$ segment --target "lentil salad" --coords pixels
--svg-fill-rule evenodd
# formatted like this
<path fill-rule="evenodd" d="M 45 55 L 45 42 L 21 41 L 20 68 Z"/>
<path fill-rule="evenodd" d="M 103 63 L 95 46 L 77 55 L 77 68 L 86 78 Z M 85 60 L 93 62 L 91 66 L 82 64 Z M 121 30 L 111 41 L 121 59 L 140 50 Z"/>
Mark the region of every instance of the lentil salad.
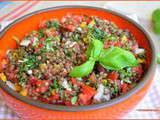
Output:
<path fill-rule="evenodd" d="M 74 15 L 68 14 L 59 21 L 55 19 L 42 22 L 40 25 L 38 30 L 33 31 L 26 36 L 23 41 L 18 43 L 18 48 L 13 50 L 8 51 L 7 58 L 3 60 L 3 70 L 0 74 L 1 79 L 22 95 L 32 99 L 52 104 L 57 104 L 70 106 L 71 105 L 86 105 L 93 104 L 101 102 L 108 101 L 125 93 L 134 87 L 140 80 L 142 76 L 145 69 L 145 50 L 139 47 L 133 35 L 127 30 L 123 30 L 119 28 L 112 22 L 94 16 L 78 15 Z M 93 51 L 93 54 L 98 45 L 102 46 L 104 50 L 119 51 L 122 49 L 130 52 L 127 54 L 133 54 L 138 64 L 132 66 L 131 63 L 123 63 L 124 67 L 120 69 L 110 69 L 118 66 L 110 66 L 105 67 L 106 61 L 102 61 L 99 57 L 93 60 L 94 57 L 86 52 L 91 45 L 94 40 L 102 41 L 101 43 L 97 43 Z M 90 70 L 83 69 L 78 73 L 73 70 L 78 66 L 80 66 L 85 63 Z M 93 64 L 88 64 L 91 57 Z M 84 70 L 86 74 L 81 74 Z M 16 37 L 17 43 L 19 40 Z M 129 59 L 122 59 L 126 61 Z M 70 74 L 74 72 L 74 74 Z"/>

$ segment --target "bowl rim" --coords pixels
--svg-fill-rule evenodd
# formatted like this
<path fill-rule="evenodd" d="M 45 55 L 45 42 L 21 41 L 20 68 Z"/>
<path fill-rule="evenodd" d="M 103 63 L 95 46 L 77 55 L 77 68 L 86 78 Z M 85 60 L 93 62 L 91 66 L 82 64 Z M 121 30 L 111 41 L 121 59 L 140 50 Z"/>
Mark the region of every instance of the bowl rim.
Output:
<path fill-rule="evenodd" d="M 76 112 L 81 111 L 94 110 L 102 108 L 109 107 L 113 105 L 117 104 L 125 100 L 133 95 L 145 86 L 146 82 L 147 84 L 148 82 L 154 73 L 155 71 L 156 65 L 156 61 L 155 48 L 154 43 L 149 35 L 149 34 L 141 25 L 137 23 L 133 20 L 126 16 L 118 12 L 112 11 L 112 10 L 99 7 L 90 6 L 84 5 L 66 5 L 62 6 L 59 6 L 47 8 L 35 11 L 25 15 L 15 20 L 3 29 L 0 33 L 0 39 L 10 27 L 19 22 L 35 14 L 38 14 L 44 12 L 60 9 L 69 8 L 73 8 L 92 9 L 99 10 L 113 14 L 122 18 L 130 22 L 136 26 L 139 30 L 143 32 L 148 40 L 149 43 L 152 51 L 152 58 L 151 63 L 147 71 L 141 81 L 137 85 L 136 87 L 131 90 L 127 93 L 111 100 L 106 102 L 91 105 L 83 106 L 70 106 L 54 105 L 41 102 L 28 99 L 28 98 L 22 96 L 18 93 L 10 88 L 2 81 L 0 81 L 0 86 L 2 89 L 3 90 L 16 99 L 21 101 L 32 106 L 44 109 L 60 111 L 69 112 Z"/>

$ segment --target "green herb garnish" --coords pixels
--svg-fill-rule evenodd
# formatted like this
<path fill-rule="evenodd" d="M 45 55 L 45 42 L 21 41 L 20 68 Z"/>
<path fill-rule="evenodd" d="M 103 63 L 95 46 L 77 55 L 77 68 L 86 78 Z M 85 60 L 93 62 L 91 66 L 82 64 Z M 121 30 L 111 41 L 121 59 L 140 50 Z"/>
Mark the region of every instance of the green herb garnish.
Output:
<path fill-rule="evenodd" d="M 57 20 L 53 20 L 52 23 L 52 27 L 56 28 L 57 30 L 59 27 L 59 22 Z"/>
<path fill-rule="evenodd" d="M 74 67 L 72 71 L 68 74 L 72 77 L 82 77 L 86 76 L 91 73 L 94 67 L 96 61 L 98 61 L 104 68 L 112 70 L 120 70 L 126 67 L 137 66 L 138 64 L 138 63 L 134 55 L 130 52 L 118 47 L 112 47 L 108 49 L 103 49 L 103 43 L 99 40 L 98 40 L 93 36 L 90 37 L 91 41 L 92 41 L 88 48 L 86 52 L 88 59 L 86 62 L 79 66 Z"/>
<path fill-rule="evenodd" d="M 58 89 L 58 85 L 57 80 L 54 80 L 54 84 L 53 82 L 54 86 L 55 87 L 53 88 Z"/>
<path fill-rule="evenodd" d="M 113 93 L 116 94 L 118 93 L 118 86 L 116 82 L 114 82 L 114 89 Z"/>
<path fill-rule="evenodd" d="M 73 96 L 75 97 L 72 97 L 71 102 L 73 106 L 75 104 L 77 100 L 77 96 Z"/>
<path fill-rule="evenodd" d="M 101 55 L 99 59 L 100 64 L 105 68 L 108 69 L 115 70 L 119 70 L 129 66 L 137 66 L 138 64 L 138 63 L 134 55 L 130 52 L 118 47 L 112 47 L 106 50 L 103 50 L 101 53 Z"/>

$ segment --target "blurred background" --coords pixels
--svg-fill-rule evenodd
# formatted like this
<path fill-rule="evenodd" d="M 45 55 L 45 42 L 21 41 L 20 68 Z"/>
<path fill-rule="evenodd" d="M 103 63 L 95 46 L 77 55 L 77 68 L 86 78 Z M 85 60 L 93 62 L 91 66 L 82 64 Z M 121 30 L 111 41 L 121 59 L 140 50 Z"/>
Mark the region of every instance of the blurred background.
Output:
<path fill-rule="evenodd" d="M 16 19 L 24 15 L 32 12 L 38 10 L 50 7 L 66 5 L 84 5 L 100 7 L 113 10 L 125 15 L 126 15 L 137 22 L 141 25 L 148 31 L 152 38 L 155 44 L 157 52 L 158 54 L 160 43 L 160 36 L 154 34 L 152 31 L 151 16 L 153 11 L 159 7 L 160 9 L 160 1 L 147 1 L 149 2 L 143 1 L 92 1 L 77 1 L 79 2 L 71 1 L 20 1 L 6 1 L 2 2 L 1 0 L 0 5 L 0 30 L 1 30 L 7 25 L 12 22 Z M 159 78 L 160 80 L 160 75 L 158 71 L 160 71 L 160 66 L 157 70 L 154 81 L 152 85 L 144 99 L 140 102 L 138 106 L 127 115 L 123 118 L 130 119 L 159 119 L 160 117 L 160 89 L 159 84 L 160 86 Z M 4 104 L 3 98 L 1 98 L 0 101 L 0 119 L 18 119 L 18 116 Z"/>

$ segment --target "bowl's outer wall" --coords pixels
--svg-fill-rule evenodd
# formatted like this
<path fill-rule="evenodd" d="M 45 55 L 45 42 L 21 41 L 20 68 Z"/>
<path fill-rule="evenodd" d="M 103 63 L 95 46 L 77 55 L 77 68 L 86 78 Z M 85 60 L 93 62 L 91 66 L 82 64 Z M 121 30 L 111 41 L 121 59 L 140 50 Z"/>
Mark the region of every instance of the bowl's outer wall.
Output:
<path fill-rule="evenodd" d="M 136 27 L 133 23 L 129 22 L 123 18 L 120 17 L 109 12 L 104 11 L 95 9 L 85 8 L 63 8 L 61 9 L 53 10 L 41 13 L 38 13 L 31 16 L 17 23 L 10 27 L 0 39 L 0 59 L 2 59 L 5 55 L 5 53 L 8 49 L 17 47 L 16 46 L 16 42 L 12 39 L 12 36 L 16 36 L 21 39 L 28 33 L 38 28 L 39 22 L 53 18 L 57 18 L 59 19 L 67 13 L 82 14 L 98 16 L 105 19 L 115 22 L 120 28 L 125 29 L 129 29 L 131 32 L 135 37 L 136 38 L 139 45 L 147 50 L 147 66 L 148 68 L 151 62 L 152 51 L 149 44 L 148 40 L 143 32 Z M 152 76 L 148 82 L 147 82 L 143 88 L 133 95 L 131 96 L 127 99 L 119 103 L 112 106 L 96 110 L 85 111 L 79 112 L 69 112 L 55 111 L 39 108 L 25 103 L 13 97 L 1 89 L 0 90 L 7 105 L 12 109 L 20 116 L 27 119 L 59 119 L 84 119 L 92 119 L 113 118 L 119 118 L 131 110 L 140 100 L 145 94 L 147 90 L 150 85 L 153 78 L 153 74 Z"/>

